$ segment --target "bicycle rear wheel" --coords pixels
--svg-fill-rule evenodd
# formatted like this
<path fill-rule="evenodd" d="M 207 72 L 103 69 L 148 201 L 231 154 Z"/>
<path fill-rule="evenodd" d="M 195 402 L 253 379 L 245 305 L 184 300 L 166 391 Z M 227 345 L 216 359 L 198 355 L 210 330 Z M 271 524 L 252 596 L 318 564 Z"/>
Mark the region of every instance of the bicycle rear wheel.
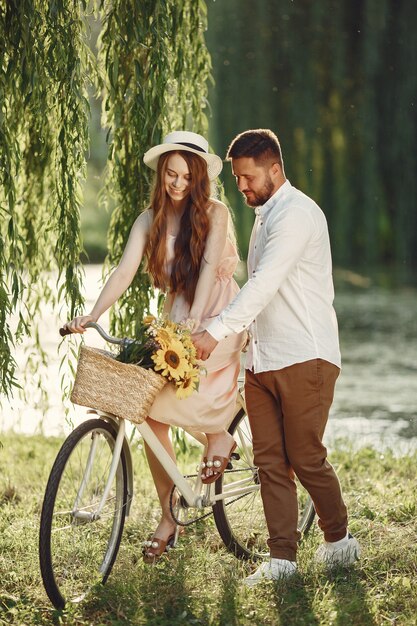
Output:
<path fill-rule="evenodd" d="M 67 601 L 76 602 L 83 599 L 92 586 L 100 582 L 104 584 L 112 569 L 119 547 L 126 514 L 127 492 L 127 475 L 125 454 L 122 448 L 115 478 L 100 515 L 96 520 L 91 514 L 95 512 L 101 500 L 108 478 L 116 436 L 116 429 L 103 419 L 91 419 L 78 426 L 67 438 L 61 448 L 53 465 L 47 485 L 41 515 L 39 544 L 40 566 L 44 585 L 48 596 L 55 607 L 61 609 Z"/>
<path fill-rule="evenodd" d="M 255 560 L 263 559 L 268 555 L 267 548 L 268 532 L 259 488 L 240 496 L 236 495 L 217 501 L 213 508 L 214 519 L 219 533 L 228 550 L 232 552 L 237 558 Z M 232 462 L 233 470 L 228 470 L 215 482 L 215 491 L 216 495 L 241 487 L 254 487 L 259 486 L 258 470 L 253 464 L 252 436 L 247 416 L 242 408 L 235 417 L 229 429 L 229 433 L 233 435 L 238 445 L 236 451 L 241 459 Z M 299 517 L 298 527 L 301 533 L 305 534 L 311 526 L 315 515 L 314 505 L 306 492 L 298 482 Z"/>

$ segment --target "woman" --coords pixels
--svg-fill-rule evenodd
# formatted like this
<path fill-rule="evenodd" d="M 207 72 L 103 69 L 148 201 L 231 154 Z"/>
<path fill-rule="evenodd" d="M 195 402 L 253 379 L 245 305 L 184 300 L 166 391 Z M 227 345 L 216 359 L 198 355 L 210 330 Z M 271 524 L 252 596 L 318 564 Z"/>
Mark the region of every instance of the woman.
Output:
<path fill-rule="evenodd" d="M 120 263 L 108 280 L 90 314 L 76 318 L 67 324 L 69 331 L 82 333 L 87 322 L 96 321 L 123 293 L 131 283 L 144 255 L 147 263 L 147 269 L 156 287 L 166 293 L 164 312 L 174 322 L 187 321 L 194 333 L 203 331 L 211 318 L 217 315 L 236 295 L 238 288 L 233 278 L 238 259 L 234 244 L 229 211 L 224 204 L 210 197 L 210 182 L 216 178 L 222 169 L 222 161 L 217 155 L 209 154 L 207 141 L 199 135 L 191 132 L 180 131 L 169 134 L 160 145 L 153 147 L 144 156 L 144 163 L 157 172 L 149 209 L 139 215 L 133 226 Z M 185 399 L 176 399 L 174 387 L 167 384 L 155 400 L 149 414 L 148 423 L 174 460 L 175 456 L 169 433 L 169 425 L 181 426 L 191 433 L 206 433 L 206 455 L 203 461 L 202 480 L 207 483 L 215 481 L 224 470 L 235 446 L 233 438 L 226 430 L 234 414 L 239 368 L 239 357 L 244 335 L 233 336 L 220 342 L 204 365 L 207 371 L 201 378 L 198 392 Z M 174 542 L 176 527 L 170 512 L 169 499 L 173 484 L 150 449 L 145 447 L 162 510 L 162 517 L 151 541 L 146 543 L 144 558 L 146 562 L 153 562 Z"/>

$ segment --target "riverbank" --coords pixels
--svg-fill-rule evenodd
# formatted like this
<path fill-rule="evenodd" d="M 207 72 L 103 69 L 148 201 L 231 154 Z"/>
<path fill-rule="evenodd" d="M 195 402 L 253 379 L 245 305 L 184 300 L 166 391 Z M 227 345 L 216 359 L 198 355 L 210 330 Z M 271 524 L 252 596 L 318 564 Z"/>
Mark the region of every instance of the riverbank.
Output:
<path fill-rule="evenodd" d="M 417 350 L 417 291 L 408 287 L 392 291 L 372 286 L 350 287 L 341 281 L 336 290 L 335 307 L 338 315 L 343 366 L 336 388 L 335 396 L 325 437 L 330 450 L 337 446 L 339 439 L 347 440 L 355 447 L 371 445 L 383 451 L 387 448 L 395 449 L 398 456 L 417 451 L 417 369 L 415 357 Z M 66 321 L 64 313 L 44 308 L 39 330 L 40 341 L 46 355 L 44 364 L 38 357 L 33 375 L 25 376 L 27 359 L 22 346 L 18 346 L 15 354 L 19 364 L 18 381 L 25 389 L 27 398 L 20 398 L 16 392 L 13 402 L 4 401 L 0 417 L 0 432 L 12 430 L 19 433 L 59 436 L 69 432 L 73 425 L 85 419 L 85 410 L 62 401 L 61 384 L 70 387 L 73 377 L 68 368 L 61 368 L 61 360 L 69 344 L 74 352 L 78 349 L 80 337 L 65 339 L 58 351 L 61 340 L 57 332 L 60 325 Z M 101 265 L 87 265 L 85 269 L 84 292 L 87 296 L 86 308 L 91 307 L 101 288 Z M 103 347 L 103 342 L 94 331 L 89 331 L 85 338 L 89 345 Z M 99 322 L 108 328 L 108 317 L 104 316 Z"/>
<path fill-rule="evenodd" d="M 330 575 L 312 565 L 312 557 L 322 538 L 316 524 L 299 548 L 299 573 L 290 582 L 278 584 L 264 583 L 254 591 L 243 588 L 241 581 L 250 571 L 250 565 L 238 561 L 224 550 L 211 518 L 189 529 L 178 548 L 165 560 L 155 567 L 145 566 L 140 558 L 141 542 L 153 528 L 157 513 L 153 487 L 141 450 L 136 445 L 133 453 L 136 481 L 132 513 L 126 525 L 119 557 L 107 584 L 99 588 L 84 604 L 71 608 L 61 616 L 51 608 L 40 581 L 37 550 L 39 515 L 43 492 L 52 463 L 62 440 L 55 438 L 1 434 L 0 458 L 0 623 L 30 626 L 52 624 L 71 626 L 120 626 L 126 624 L 157 626 L 201 625 L 268 626 L 385 626 L 389 623 L 404 626 L 414 626 L 417 612 L 417 586 L 416 563 L 417 509 L 415 500 L 417 468 L 416 454 L 399 459 L 387 451 L 383 453 L 367 448 L 354 452 L 348 448 L 335 450 L 331 460 L 337 468 L 350 512 L 350 529 L 361 542 L 362 560 L 350 569 L 342 569 Z"/>

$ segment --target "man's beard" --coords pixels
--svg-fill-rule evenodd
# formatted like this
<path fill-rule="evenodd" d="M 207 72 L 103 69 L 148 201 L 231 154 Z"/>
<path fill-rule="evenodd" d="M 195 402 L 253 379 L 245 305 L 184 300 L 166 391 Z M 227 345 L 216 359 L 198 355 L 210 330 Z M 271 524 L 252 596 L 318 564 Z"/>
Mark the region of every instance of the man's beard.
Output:
<path fill-rule="evenodd" d="M 249 198 L 244 194 L 246 205 L 253 207 L 261 206 L 266 203 L 269 198 L 273 195 L 274 186 L 272 181 L 270 177 L 268 177 L 264 185 L 260 191 L 256 193 L 252 191 Z"/>

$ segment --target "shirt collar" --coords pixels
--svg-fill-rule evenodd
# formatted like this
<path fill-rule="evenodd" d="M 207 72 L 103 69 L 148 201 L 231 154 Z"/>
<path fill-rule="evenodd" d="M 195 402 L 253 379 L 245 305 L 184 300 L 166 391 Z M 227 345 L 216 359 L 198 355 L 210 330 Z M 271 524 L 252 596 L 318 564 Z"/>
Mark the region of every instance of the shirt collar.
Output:
<path fill-rule="evenodd" d="M 281 200 L 286 196 L 292 187 L 292 186 L 289 180 L 286 180 L 279 188 L 267 201 L 264 205 L 255 208 L 255 214 L 263 217 Z"/>

